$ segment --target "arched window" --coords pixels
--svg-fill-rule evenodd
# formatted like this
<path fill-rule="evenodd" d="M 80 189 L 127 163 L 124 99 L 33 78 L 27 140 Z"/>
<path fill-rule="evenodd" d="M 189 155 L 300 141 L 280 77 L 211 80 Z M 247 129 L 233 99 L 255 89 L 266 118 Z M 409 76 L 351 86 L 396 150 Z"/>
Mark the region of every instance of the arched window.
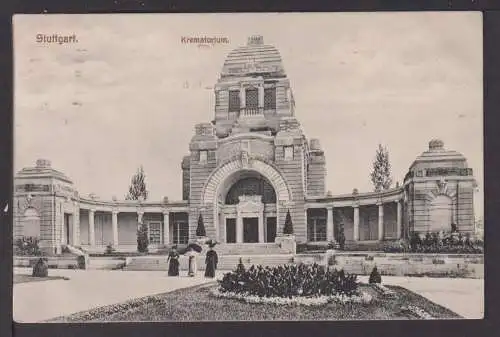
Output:
<path fill-rule="evenodd" d="M 30 207 L 25 210 L 22 221 L 23 225 L 23 236 L 26 237 L 35 237 L 39 238 L 40 236 L 40 217 L 35 209 Z"/>
<path fill-rule="evenodd" d="M 430 209 L 430 226 L 429 230 L 432 232 L 445 231 L 451 231 L 452 215 L 452 201 L 450 197 L 443 195 L 439 195 L 431 202 Z"/>

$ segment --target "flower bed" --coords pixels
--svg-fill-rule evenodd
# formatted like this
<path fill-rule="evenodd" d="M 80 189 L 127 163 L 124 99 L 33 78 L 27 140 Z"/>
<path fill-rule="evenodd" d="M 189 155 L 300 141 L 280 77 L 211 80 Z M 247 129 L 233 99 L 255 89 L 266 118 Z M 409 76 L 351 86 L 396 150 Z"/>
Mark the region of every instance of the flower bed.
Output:
<path fill-rule="evenodd" d="M 211 295 L 220 298 L 236 299 L 247 303 L 258 304 L 292 305 L 297 305 L 314 306 L 323 305 L 331 302 L 335 302 L 344 304 L 349 303 L 354 303 L 369 304 L 373 299 L 371 295 L 362 291 L 359 295 L 353 295 L 349 296 L 344 294 L 336 294 L 328 296 L 324 295 L 320 296 L 312 297 L 292 296 L 291 298 L 287 297 L 263 297 L 249 294 L 249 293 L 222 292 L 217 287 L 211 291 Z"/>
<path fill-rule="evenodd" d="M 422 319 L 434 319 L 434 317 L 424 310 L 414 305 L 408 305 L 402 308 L 403 313 L 404 312 L 408 312 L 411 315 L 417 318 Z"/>
<path fill-rule="evenodd" d="M 315 263 L 311 265 L 300 264 L 298 265 L 288 265 L 273 267 L 251 266 L 247 271 L 241 261 L 236 270 L 225 274 L 219 282 L 219 291 L 222 293 L 232 293 L 248 297 L 252 296 L 274 298 L 276 297 L 292 299 L 295 297 L 315 297 L 339 295 L 351 296 L 359 295 L 358 290 L 357 276 L 354 274 L 347 274 L 342 270 L 331 270 Z"/>
<path fill-rule="evenodd" d="M 383 248 L 384 252 L 391 253 L 438 253 L 461 254 L 483 254 L 484 252 L 483 242 L 480 240 L 475 240 L 470 234 L 454 233 L 429 233 L 425 234 L 425 235 L 414 233 L 409 240 L 401 240 L 386 243 Z"/>
<path fill-rule="evenodd" d="M 384 296 L 391 297 L 396 296 L 396 293 L 392 290 L 379 283 L 371 283 L 372 287 L 379 293 Z"/>

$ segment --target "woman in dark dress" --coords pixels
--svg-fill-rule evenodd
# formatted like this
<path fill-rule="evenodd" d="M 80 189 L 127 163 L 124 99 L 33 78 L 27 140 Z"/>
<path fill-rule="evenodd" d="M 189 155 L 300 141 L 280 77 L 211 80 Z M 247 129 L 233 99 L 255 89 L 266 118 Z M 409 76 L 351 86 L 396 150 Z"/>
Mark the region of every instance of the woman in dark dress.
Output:
<path fill-rule="evenodd" d="M 215 278 L 215 271 L 217 267 L 218 261 L 218 257 L 217 253 L 213 250 L 214 245 L 216 244 L 212 242 L 210 243 L 209 244 L 209 249 L 206 254 L 206 259 L 205 263 L 206 263 L 205 273 L 205 277 Z"/>
<path fill-rule="evenodd" d="M 176 249 L 176 245 L 175 247 L 174 245 L 169 253 L 167 260 L 167 263 L 169 263 L 168 274 L 168 276 L 179 276 L 179 263 L 178 258 L 179 260 L 179 254 Z"/>

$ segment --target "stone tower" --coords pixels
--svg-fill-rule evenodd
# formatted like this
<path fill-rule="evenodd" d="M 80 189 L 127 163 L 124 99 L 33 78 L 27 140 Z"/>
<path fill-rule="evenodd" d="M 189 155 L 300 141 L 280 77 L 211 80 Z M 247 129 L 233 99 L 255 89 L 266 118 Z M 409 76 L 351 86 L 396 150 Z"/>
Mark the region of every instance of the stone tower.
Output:
<path fill-rule="evenodd" d="M 452 223 L 456 224 L 460 232 L 473 233 L 474 227 L 473 194 L 476 185 L 472 170 L 468 165 L 465 157 L 458 152 L 445 149 L 443 141 L 437 139 L 429 141 L 429 149 L 415 159 L 406 176 L 404 184 L 406 217 L 409 225 L 409 230 L 421 233 L 429 232 L 450 231 Z"/>
<path fill-rule="evenodd" d="M 325 157 L 318 140 L 308 142 L 295 115 L 295 104 L 292 90 L 279 53 L 274 46 L 265 44 L 262 36 L 250 36 L 246 45 L 238 47 L 229 53 L 224 62 L 220 76 L 215 86 L 215 116 L 212 122 L 197 124 L 190 145 L 190 155 L 184 158 L 182 166 L 184 193 L 185 198 L 189 198 L 190 212 L 189 217 L 191 238 L 194 234 L 199 213 L 203 215 L 208 235 L 224 241 L 227 236 L 232 236 L 227 226 L 231 226 L 228 215 L 231 211 L 230 199 L 237 203 L 237 196 L 253 195 L 262 196 L 264 213 L 259 223 L 259 234 L 266 233 L 258 239 L 270 242 L 270 238 L 281 234 L 286 213 L 290 211 L 297 239 L 304 242 L 306 238 L 305 200 L 307 196 L 323 197 L 325 192 Z M 236 240 L 246 242 L 241 232 Z M 241 228 L 249 225 L 236 223 L 236 227 Z"/>

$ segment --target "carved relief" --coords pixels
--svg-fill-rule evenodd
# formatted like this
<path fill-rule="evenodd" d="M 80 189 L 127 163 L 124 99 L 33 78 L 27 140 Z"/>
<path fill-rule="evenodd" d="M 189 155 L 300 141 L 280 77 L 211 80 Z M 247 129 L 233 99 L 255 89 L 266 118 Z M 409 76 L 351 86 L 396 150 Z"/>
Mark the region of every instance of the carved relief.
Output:
<path fill-rule="evenodd" d="M 243 196 L 239 196 L 239 202 L 237 206 L 237 210 L 239 214 L 244 213 L 262 213 L 264 208 L 264 204 L 262 202 L 262 196 L 258 195 L 241 195 Z"/>

